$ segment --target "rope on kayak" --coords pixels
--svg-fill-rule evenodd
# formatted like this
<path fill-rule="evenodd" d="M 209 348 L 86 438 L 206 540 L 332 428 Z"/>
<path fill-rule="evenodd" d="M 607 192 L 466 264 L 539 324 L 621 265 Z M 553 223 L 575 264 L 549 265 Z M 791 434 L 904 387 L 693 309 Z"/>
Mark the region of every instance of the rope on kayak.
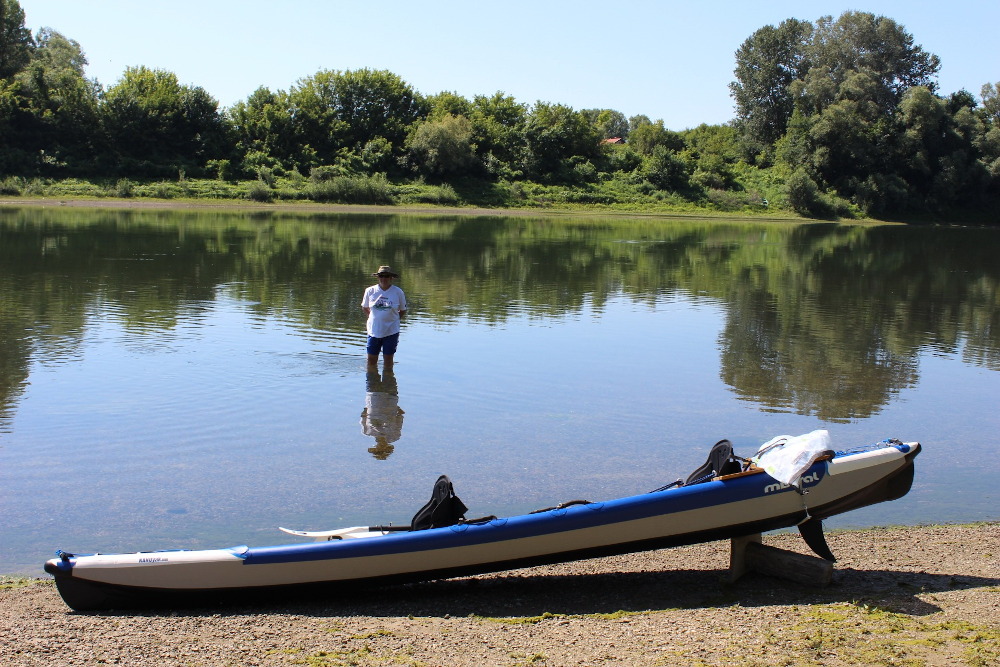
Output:
<path fill-rule="evenodd" d="M 668 484 L 653 490 L 648 493 L 654 493 L 664 491 L 676 487 L 682 486 L 684 482 L 680 477 L 676 480 Z"/>
<path fill-rule="evenodd" d="M 842 456 L 873 451 L 884 448 L 888 446 L 899 446 L 905 444 L 898 439 L 894 438 L 888 438 L 876 443 L 875 443 L 837 451 L 836 456 Z"/>
<path fill-rule="evenodd" d="M 564 502 L 552 507 L 535 510 L 528 514 L 535 514 L 553 510 L 563 509 L 570 506 L 592 504 L 592 501 L 579 499 Z"/>
<path fill-rule="evenodd" d="M 803 491 L 795 487 L 798 492 L 800 496 L 805 517 L 795 525 L 800 525 L 808 521 L 813 518 L 810 513 L 809 509 L 807 505 L 805 496 L 808 490 Z"/>
<path fill-rule="evenodd" d="M 473 519 L 460 519 L 457 525 L 482 525 L 488 523 L 497 519 L 498 517 L 495 515 L 490 515 L 486 516 Z"/>

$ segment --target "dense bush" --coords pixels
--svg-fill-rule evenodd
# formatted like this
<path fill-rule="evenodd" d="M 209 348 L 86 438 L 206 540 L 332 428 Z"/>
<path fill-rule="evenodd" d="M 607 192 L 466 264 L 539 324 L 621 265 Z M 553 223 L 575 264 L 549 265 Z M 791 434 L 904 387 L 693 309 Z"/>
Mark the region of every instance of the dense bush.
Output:
<path fill-rule="evenodd" d="M 309 199 L 319 202 L 328 202 L 358 204 L 391 204 L 394 200 L 394 194 L 393 187 L 384 175 L 378 174 L 373 176 L 339 176 L 326 180 L 310 183 L 306 189 L 306 195 Z"/>
<path fill-rule="evenodd" d="M 110 196 L 121 198 L 129 198 L 135 196 L 135 184 L 128 179 L 124 178 L 118 180 L 109 192 Z"/>
<path fill-rule="evenodd" d="M 251 183 L 247 189 L 246 197 L 252 201 L 261 202 L 271 202 L 274 197 L 274 193 L 271 187 L 262 180 L 258 180 Z"/>
<path fill-rule="evenodd" d="M 811 217 L 830 217 L 833 208 L 826 202 L 814 180 L 802 169 L 797 169 L 789 178 L 786 184 L 786 193 L 789 204 L 800 215 Z"/>
<path fill-rule="evenodd" d="M 16 176 L 9 176 L 0 180 L 0 195 L 17 196 L 22 194 L 24 187 L 24 179 Z"/>

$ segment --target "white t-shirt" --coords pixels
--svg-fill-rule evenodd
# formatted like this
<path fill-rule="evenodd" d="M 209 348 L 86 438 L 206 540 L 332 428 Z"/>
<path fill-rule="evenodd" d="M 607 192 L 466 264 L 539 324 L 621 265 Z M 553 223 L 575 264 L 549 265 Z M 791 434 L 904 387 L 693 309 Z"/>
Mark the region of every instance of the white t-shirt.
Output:
<path fill-rule="evenodd" d="M 406 310 L 406 301 L 404 293 L 399 287 L 392 285 L 386 290 L 382 290 L 381 286 L 377 284 L 367 288 L 363 296 L 361 306 L 370 310 L 367 321 L 367 334 L 378 339 L 399 333 L 400 329 L 400 320 L 399 313 Z"/>

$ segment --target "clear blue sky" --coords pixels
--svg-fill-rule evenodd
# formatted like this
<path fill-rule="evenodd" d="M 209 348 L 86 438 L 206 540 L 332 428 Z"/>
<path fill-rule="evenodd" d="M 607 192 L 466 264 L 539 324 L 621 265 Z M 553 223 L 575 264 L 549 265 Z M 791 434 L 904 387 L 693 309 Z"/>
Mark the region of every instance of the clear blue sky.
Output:
<path fill-rule="evenodd" d="M 791 17 L 809 21 L 853 9 L 886 16 L 902 25 L 924 49 L 942 58 L 938 81 L 943 95 L 965 89 L 978 97 L 983 84 L 1000 81 L 1000 3 L 995 0 L 875 0 L 864 3 L 793 1 L 555 0 L 426 0 L 422 1 L 324 0 L 20 0 L 31 33 L 45 26 L 79 42 L 89 61 L 87 75 L 107 87 L 119 80 L 126 67 L 140 65 L 174 72 L 183 84 L 202 87 L 224 107 L 245 99 L 260 85 L 281 91 L 322 69 L 347 70 L 366 68 L 392 71 L 423 95 L 452 91 L 467 97 L 501 91 L 528 105 L 540 100 L 580 108 L 611 108 L 629 116 L 644 114 L 674 130 L 729 121 L 734 115 L 728 85 L 733 79 L 734 52 L 756 29 Z"/>

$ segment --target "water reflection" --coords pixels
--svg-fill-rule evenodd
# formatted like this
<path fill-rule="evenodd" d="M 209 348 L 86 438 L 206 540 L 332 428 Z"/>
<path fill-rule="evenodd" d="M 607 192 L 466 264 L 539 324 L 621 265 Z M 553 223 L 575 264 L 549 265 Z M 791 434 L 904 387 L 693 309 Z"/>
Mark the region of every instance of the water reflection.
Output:
<path fill-rule="evenodd" d="M 757 403 L 765 410 L 815 416 L 827 422 L 843 422 L 870 417 L 878 413 L 904 388 L 914 386 L 918 379 L 917 348 L 894 349 L 892 342 L 884 338 L 883 321 L 873 318 L 865 303 L 831 312 L 815 306 L 815 295 L 799 294 L 794 309 L 779 307 L 768 292 L 741 286 L 735 288 L 720 339 L 722 379 L 740 399 Z"/>
<path fill-rule="evenodd" d="M 365 406 L 361 414 L 360 424 L 364 435 L 375 438 L 375 446 L 367 449 L 377 460 L 386 460 L 393 452 L 396 447 L 392 444 L 401 438 L 404 410 L 399 407 L 398 384 L 392 368 L 392 364 L 388 364 L 380 375 L 376 367 L 369 367 L 366 377 L 366 387 Z"/>
<path fill-rule="evenodd" d="M 920 350 L 960 355 L 967 364 L 1000 371 L 1000 265 L 994 260 L 997 230 L 734 222 L 384 216 L 305 215 L 266 213 L 53 210 L 0 208 L 0 432 L 25 388 L 31 359 L 60 364 L 76 354 L 90 319 L 112 312 L 138 337 L 175 331 L 193 304 L 209 304 L 221 294 L 246 303 L 259 318 L 280 317 L 311 337 L 321 330 L 335 343 L 364 327 L 355 301 L 373 264 L 383 261 L 406 267 L 408 292 L 415 305 L 410 320 L 444 327 L 464 322 L 493 326 L 520 317 L 543 321 L 578 317 L 586 308 L 599 315 L 610 300 L 623 297 L 653 308 L 670 295 L 710 300 L 723 306 L 727 321 L 719 340 L 720 376 L 735 396 L 764 410 L 816 416 L 826 421 L 849 421 L 877 414 L 901 391 L 918 383 Z"/>
<path fill-rule="evenodd" d="M 805 433 L 832 421 L 844 447 L 894 437 L 925 440 L 928 456 L 909 502 L 875 507 L 868 523 L 995 519 L 996 491 L 978 467 L 984 434 L 995 433 L 1000 361 L 1000 264 L 995 259 L 1000 230 L 701 221 L 364 216 L 4 208 L 0 206 L 0 516 L 0 570 L 31 572 L 56 546 L 110 550 L 242 543 L 265 525 L 351 525 L 422 503 L 425 482 L 444 472 L 476 491 L 483 513 L 518 513 L 573 497 L 608 498 L 659 486 L 700 463 L 707 443 L 730 437 L 744 454 L 779 433 Z M 396 370 L 406 387 L 407 441 L 400 448 L 403 414 L 393 370 L 365 374 L 363 314 L 357 301 L 381 262 L 406 270 L 407 353 Z"/>
<path fill-rule="evenodd" d="M 769 233 L 778 244 L 741 243 L 730 246 L 725 260 L 739 269 L 723 295 L 727 305 L 726 326 L 720 339 L 722 377 L 738 397 L 760 404 L 764 410 L 789 411 L 838 423 L 877 415 L 902 390 L 917 385 L 919 351 L 930 348 L 950 354 L 958 352 L 989 369 L 997 370 L 1000 273 L 987 256 L 999 237 L 996 230 L 915 229 L 900 226 L 852 227 L 805 225 L 789 231 L 783 238 Z M 983 354 L 979 341 L 990 337 L 990 353 Z"/>

